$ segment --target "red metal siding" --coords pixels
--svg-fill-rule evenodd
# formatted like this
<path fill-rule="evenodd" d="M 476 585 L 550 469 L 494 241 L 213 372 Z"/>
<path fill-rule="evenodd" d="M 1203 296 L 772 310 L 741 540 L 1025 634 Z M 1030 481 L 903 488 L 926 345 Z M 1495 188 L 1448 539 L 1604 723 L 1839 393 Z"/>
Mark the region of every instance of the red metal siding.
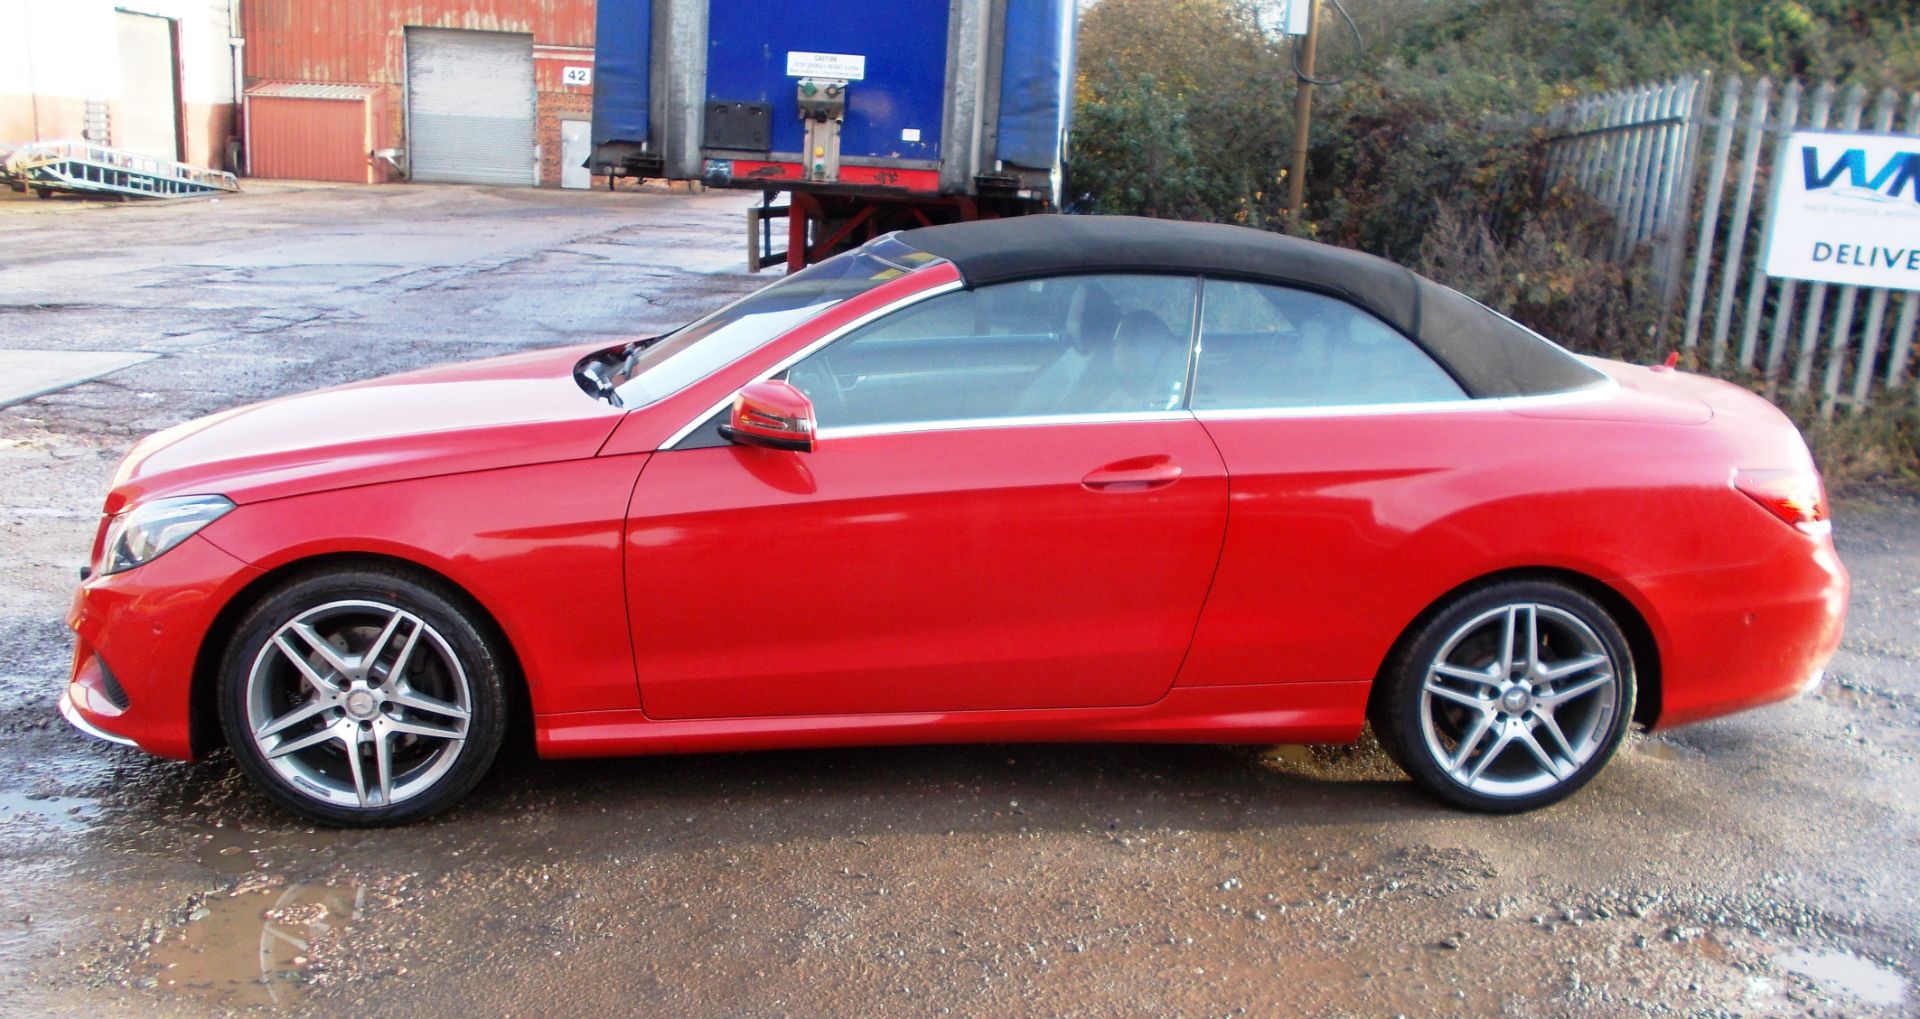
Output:
<path fill-rule="evenodd" d="M 400 3 L 378 0 L 252 0 L 242 5 L 245 36 L 245 71 L 249 80 L 401 84 L 404 79 L 404 28 L 411 26 L 532 33 L 536 46 L 580 47 L 589 61 L 594 40 L 595 4 L 590 0 L 543 0 Z M 558 91 L 557 67 L 552 82 L 542 73 L 540 89 Z M 553 62 L 542 54 L 541 64 Z"/>
<path fill-rule="evenodd" d="M 248 98 L 251 145 L 251 176 L 264 178 L 295 179 L 366 183 L 374 181 L 369 163 L 370 140 L 369 103 L 365 100 L 316 99 L 257 96 Z"/>
<path fill-rule="evenodd" d="M 541 125 L 538 137 L 543 162 L 542 183 L 558 185 L 558 114 L 590 110 L 592 87 L 562 85 L 563 67 L 593 64 L 595 0 L 499 0 L 495 2 L 398 2 L 394 0 L 249 0 L 241 6 L 245 36 L 245 73 L 248 86 L 268 81 L 390 85 L 368 101 L 373 126 L 365 149 L 404 148 L 405 29 L 411 26 L 529 33 L 533 36 L 536 100 Z M 383 166 L 373 167 L 373 182 L 387 180 Z"/>

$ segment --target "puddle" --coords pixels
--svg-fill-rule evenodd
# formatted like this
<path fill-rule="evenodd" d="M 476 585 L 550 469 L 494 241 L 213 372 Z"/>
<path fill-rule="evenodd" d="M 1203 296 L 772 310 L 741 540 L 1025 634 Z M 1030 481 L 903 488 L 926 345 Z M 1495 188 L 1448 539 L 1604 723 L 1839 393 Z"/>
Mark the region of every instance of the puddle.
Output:
<path fill-rule="evenodd" d="M 305 991 L 315 959 L 329 935 L 361 918 L 367 906 L 365 886 L 300 883 L 289 887 L 207 900 L 183 932 L 153 948 L 143 967 L 157 987 L 231 1007 L 285 1007 L 297 1001 Z"/>
<path fill-rule="evenodd" d="M 88 829 L 100 815 L 99 802 L 93 798 L 55 795 L 34 792 L 0 791 L 0 825 L 36 825 L 64 831 L 79 831 Z"/>
<path fill-rule="evenodd" d="M 1634 754 L 1665 762 L 1687 762 L 1704 758 L 1704 753 L 1696 749 L 1675 744 L 1660 738 L 1641 737 L 1632 739 L 1629 748 Z"/>
<path fill-rule="evenodd" d="M 1903 1003 L 1907 995 L 1907 981 L 1892 970 L 1846 951 L 1824 951 L 1794 950 L 1778 956 L 1776 961 L 1786 970 L 1810 980 L 1827 990 L 1837 991 L 1875 1005 L 1894 1006 Z"/>

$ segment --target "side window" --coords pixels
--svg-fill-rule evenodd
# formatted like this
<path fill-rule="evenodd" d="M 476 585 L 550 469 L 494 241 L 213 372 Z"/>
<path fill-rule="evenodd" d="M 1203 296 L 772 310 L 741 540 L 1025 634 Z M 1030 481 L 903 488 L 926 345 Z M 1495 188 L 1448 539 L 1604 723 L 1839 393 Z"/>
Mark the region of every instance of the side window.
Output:
<path fill-rule="evenodd" d="M 1195 281 L 1186 277 L 1093 275 L 1048 278 L 955 291 L 932 298 L 848 334 L 788 369 L 787 379 L 811 398 L 820 427 L 903 424 L 1012 417 L 1161 411 L 1180 408 L 1184 403 Z"/>
<path fill-rule="evenodd" d="M 1210 280 L 1206 282 L 1193 405 L 1194 410 L 1255 409 L 1462 400 L 1467 396 L 1458 384 L 1416 344 L 1372 315 L 1340 299 L 1282 287 Z"/>

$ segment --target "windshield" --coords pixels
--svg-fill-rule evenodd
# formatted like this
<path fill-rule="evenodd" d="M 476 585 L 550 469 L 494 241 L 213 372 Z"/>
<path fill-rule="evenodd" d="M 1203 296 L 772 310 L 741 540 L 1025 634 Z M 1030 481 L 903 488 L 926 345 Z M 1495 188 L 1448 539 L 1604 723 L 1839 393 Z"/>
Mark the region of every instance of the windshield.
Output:
<path fill-rule="evenodd" d="M 620 406 L 637 407 L 656 401 L 708 375 L 828 307 L 942 259 L 913 248 L 888 235 L 781 280 L 680 329 L 630 349 L 620 374 L 626 376 L 615 388 Z"/>

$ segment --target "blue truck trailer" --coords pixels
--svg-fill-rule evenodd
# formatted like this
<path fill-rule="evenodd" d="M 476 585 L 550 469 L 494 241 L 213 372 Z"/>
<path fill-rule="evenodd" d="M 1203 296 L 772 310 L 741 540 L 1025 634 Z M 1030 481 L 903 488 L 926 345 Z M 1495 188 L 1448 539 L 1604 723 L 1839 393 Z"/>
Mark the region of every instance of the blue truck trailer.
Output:
<path fill-rule="evenodd" d="M 749 269 L 784 261 L 790 271 L 896 228 L 1051 210 L 1058 207 L 1072 103 L 1075 0 L 909 0 L 879 7 L 836 0 L 598 0 L 591 169 L 603 176 L 704 182 L 708 186 L 762 191 L 763 204 L 749 216 Z M 785 253 L 774 253 L 772 219 L 787 217 Z"/>

